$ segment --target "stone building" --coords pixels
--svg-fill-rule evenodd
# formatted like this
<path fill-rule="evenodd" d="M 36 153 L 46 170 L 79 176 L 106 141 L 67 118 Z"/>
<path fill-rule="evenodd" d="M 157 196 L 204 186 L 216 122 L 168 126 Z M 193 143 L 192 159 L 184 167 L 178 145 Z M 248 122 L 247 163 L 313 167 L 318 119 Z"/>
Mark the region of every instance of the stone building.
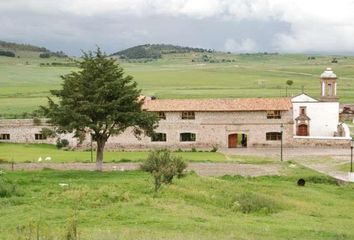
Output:
<path fill-rule="evenodd" d="M 131 129 L 127 129 L 122 135 L 112 136 L 106 144 L 107 148 L 118 149 L 170 148 L 190 149 L 194 147 L 201 149 L 209 149 L 213 147 L 229 148 L 263 146 L 274 146 L 279 145 L 282 131 L 285 145 L 291 145 L 293 124 L 290 98 L 244 98 L 240 99 L 214 99 L 192 100 L 146 100 L 144 106 L 146 111 L 154 112 L 160 117 L 159 125 L 153 137 L 142 136 L 140 140 L 135 137 Z M 41 143 L 55 143 L 56 138 L 46 138 L 41 132 L 42 128 L 50 128 L 43 119 L 41 123 L 36 123 L 32 120 L 0 120 L 0 140 L 6 142 Z M 71 145 L 86 148 L 90 146 L 90 136 L 86 135 L 86 139 L 81 145 L 70 135 L 61 135 L 60 137 L 70 140 Z"/>
<path fill-rule="evenodd" d="M 184 149 L 193 147 L 198 148 L 209 149 L 215 146 L 223 148 L 229 148 L 279 145 L 280 139 L 281 125 L 283 125 L 284 137 L 284 144 L 290 144 L 292 137 L 292 128 L 293 124 L 290 98 L 244 98 L 240 99 L 218 99 L 186 100 L 146 100 L 144 107 L 147 111 L 155 112 L 160 117 L 159 126 L 154 137 L 143 137 L 138 141 L 129 130 L 123 134 L 110 139 L 107 145 L 116 148 L 149 148 L 160 147 L 179 148 Z"/>
<path fill-rule="evenodd" d="M 113 149 L 145 149 L 156 148 L 189 149 L 193 148 L 204 149 L 210 149 L 214 147 L 223 148 L 264 147 L 272 147 L 279 146 L 282 138 L 284 146 L 292 147 L 301 146 L 348 146 L 350 138 L 349 128 L 343 123 L 339 123 L 339 106 L 337 92 L 337 77 L 330 68 L 321 75 L 321 96 L 320 100 L 311 97 L 304 93 L 292 98 L 251 98 L 229 99 L 194 99 L 172 100 L 146 99 L 143 108 L 147 111 L 156 113 L 160 120 L 156 133 L 153 137 L 142 136 L 140 140 L 135 137 L 131 129 L 127 129 L 123 134 L 111 137 L 105 147 Z M 0 141 L 5 142 L 40 143 L 55 143 L 57 138 L 46 138 L 41 132 L 42 128 L 50 128 L 43 119 L 41 123 L 26 119 L 28 120 L 0 120 Z M 89 134 L 84 142 L 79 144 L 72 134 L 59 136 L 68 140 L 73 147 L 88 148 L 91 144 Z"/>

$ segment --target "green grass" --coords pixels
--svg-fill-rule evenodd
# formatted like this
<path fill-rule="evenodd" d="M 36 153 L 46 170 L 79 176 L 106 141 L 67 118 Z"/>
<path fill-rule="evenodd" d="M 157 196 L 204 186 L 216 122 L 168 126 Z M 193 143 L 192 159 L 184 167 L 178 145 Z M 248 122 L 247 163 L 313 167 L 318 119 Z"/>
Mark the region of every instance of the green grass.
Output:
<path fill-rule="evenodd" d="M 47 156 L 52 158 L 51 162 L 61 163 L 62 162 L 91 162 L 91 155 L 90 151 L 70 151 L 58 150 L 55 145 L 43 144 L 22 144 L 0 143 L 0 160 L 4 161 L 25 162 L 37 162 L 40 157 L 44 160 Z M 147 158 L 149 152 L 143 151 L 126 152 L 120 151 L 105 151 L 104 158 L 105 162 L 114 162 L 131 161 L 136 162 L 141 161 Z M 172 154 L 180 156 L 186 161 L 201 162 L 218 162 L 227 161 L 223 154 L 214 152 L 176 152 Z M 95 160 L 95 151 L 94 153 L 94 162 Z"/>
<path fill-rule="evenodd" d="M 165 55 L 162 59 L 147 63 L 133 63 L 121 62 L 126 72 L 134 77 L 145 95 L 155 95 L 160 98 L 215 98 L 238 97 L 277 97 L 285 95 L 285 82 L 293 79 L 294 85 L 288 90 L 288 94 L 299 94 L 303 85 L 306 92 L 315 97 L 319 97 L 319 76 L 327 66 L 332 66 L 340 79 L 338 81 L 340 101 L 344 103 L 354 102 L 354 57 L 339 57 L 339 64 L 330 64 L 332 56 L 319 56 L 314 60 L 308 61 L 306 55 L 295 54 L 265 56 L 253 55 L 242 55 L 215 53 L 211 57 L 215 59 L 231 59 L 236 61 L 229 63 L 209 63 L 191 62 L 202 55 L 180 54 Z M 41 67 L 39 63 L 65 62 L 65 59 L 41 59 L 35 54 L 24 52 L 20 58 L 12 58 L 0 57 L 0 114 L 20 114 L 33 111 L 40 105 L 46 104 L 46 98 L 49 94 L 49 89 L 56 89 L 60 87 L 61 80 L 59 76 L 76 69 L 69 67 Z"/>
<path fill-rule="evenodd" d="M 337 168 L 339 171 L 348 172 L 350 172 L 351 166 L 351 164 L 350 163 L 346 163 L 344 164 L 338 165 Z M 354 169 L 354 162 L 353 164 L 353 171 Z"/>
<path fill-rule="evenodd" d="M 14 182 L 23 195 L 0 199 L 0 240 L 25 239 L 30 229 L 34 240 L 37 228 L 41 236 L 48 236 L 44 239 L 63 239 L 73 214 L 76 214 L 78 230 L 82 239 L 262 239 L 266 240 L 289 239 L 310 239 L 315 240 L 354 239 L 353 219 L 354 221 L 353 185 L 338 186 L 328 178 L 304 168 L 290 169 L 285 162 L 282 176 L 247 178 L 226 176 L 221 178 L 203 177 L 191 174 L 181 179 L 176 179 L 172 185 L 164 186 L 158 195 L 153 194 L 152 179 L 148 174 L 139 171 L 123 172 L 105 172 L 61 171 L 47 170 L 28 172 L 8 172 L 2 176 Z M 275 211 L 267 212 L 259 210 L 245 214 L 234 207 L 246 198 L 261 206 L 276 206 Z M 306 187 L 296 187 L 296 180 L 301 177 L 307 180 Z M 59 183 L 65 183 L 69 185 L 62 187 Z"/>
<path fill-rule="evenodd" d="M 237 163 L 246 164 L 267 164 L 278 163 L 279 161 L 279 159 L 278 158 L 262 157 L 248 156 L 230 155 L 228 159 L 233 162 Z"/>

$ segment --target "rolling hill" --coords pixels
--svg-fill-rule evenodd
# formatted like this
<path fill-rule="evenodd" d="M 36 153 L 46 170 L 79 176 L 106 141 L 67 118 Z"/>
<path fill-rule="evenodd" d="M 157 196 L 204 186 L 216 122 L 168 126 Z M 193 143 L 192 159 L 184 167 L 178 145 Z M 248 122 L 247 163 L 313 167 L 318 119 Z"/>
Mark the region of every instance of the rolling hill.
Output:
<path fill-rule="evenodd" d="M 143 45 L 140 45 L 129 48 L 112 54 L 112 56 L 118 56 L 123 59 L 132 59 L 149 58 L 156 59 L 161 58 L 163 54 L 187 53 L 196 52 L 200 53 L 203 52 L 213 52 L 213 50 L 209 50 L 201 48 L 184 47 L 168 44 L 147 44 Z"/>
<path fill-rule="evenodd" d="M 44 47 L 37 46 L 29 44 L 25 44 L 12 42 L 8 42 L 0 40 L 0 56 L 14 57 L 19 56 L 24 52 L 28 53 L 29 52 L 38 54 L 39 57 L 42 58 L 59 57 L 57 58 L 66 57 L 68 56 L 63 52 L 61 51 L 54 52 Z"/>

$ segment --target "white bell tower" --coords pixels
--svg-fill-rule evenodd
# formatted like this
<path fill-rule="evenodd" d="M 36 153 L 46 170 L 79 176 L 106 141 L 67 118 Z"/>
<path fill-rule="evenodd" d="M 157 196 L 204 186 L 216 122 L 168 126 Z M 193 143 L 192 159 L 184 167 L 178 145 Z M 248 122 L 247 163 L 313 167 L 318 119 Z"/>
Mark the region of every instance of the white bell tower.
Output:
<path fill-rule="evenodd" d="M 338 102 L 337 89 L 337 77 L 336 75 L 331 68 L 326 68 L 326 69 L 321 75 L 321 101 L 332 102 Z"/>

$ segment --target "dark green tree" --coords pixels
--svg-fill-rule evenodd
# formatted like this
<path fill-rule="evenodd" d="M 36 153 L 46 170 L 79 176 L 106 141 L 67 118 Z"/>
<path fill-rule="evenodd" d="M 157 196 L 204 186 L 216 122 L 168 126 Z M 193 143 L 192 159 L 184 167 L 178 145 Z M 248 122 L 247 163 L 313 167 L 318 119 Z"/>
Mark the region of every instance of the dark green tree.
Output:
<path fill-rule="evenodd" d="M 107 57 L 99 48 L 94 52 L 83 53 L 82 59 L 79 63 L 79 71 L 68 74 L 60 77 L 63 79 L 62 89 L 58 90 L 51 90 L 51 94 L 59 100 L 55 101 L 48 96 L 48 106 L 42 108 L 46 117 L 48 117 L 50 123 L 56 127 L 56 131 L 60 133 L 67 132 L 74 132 L 74 136 L 82 140 L 91 133 L 93 141 L 97 142 L 96 165 L 96 170 L 102 170 L 103 162 L 103 154 L 105 145 L 110 136 L 114 135 L 118 135 L 131 127 L 135 136 L 139 138 L 141 134 L 151 135 L 158 121 L 155 114 L 143 111 L 142 107 L 144 99 L 140 97 L 141 90 L 137 89 L 137 84 L 130 75 L 125 75 L 122 67 L 119 66 L 114 59 Z"/>

